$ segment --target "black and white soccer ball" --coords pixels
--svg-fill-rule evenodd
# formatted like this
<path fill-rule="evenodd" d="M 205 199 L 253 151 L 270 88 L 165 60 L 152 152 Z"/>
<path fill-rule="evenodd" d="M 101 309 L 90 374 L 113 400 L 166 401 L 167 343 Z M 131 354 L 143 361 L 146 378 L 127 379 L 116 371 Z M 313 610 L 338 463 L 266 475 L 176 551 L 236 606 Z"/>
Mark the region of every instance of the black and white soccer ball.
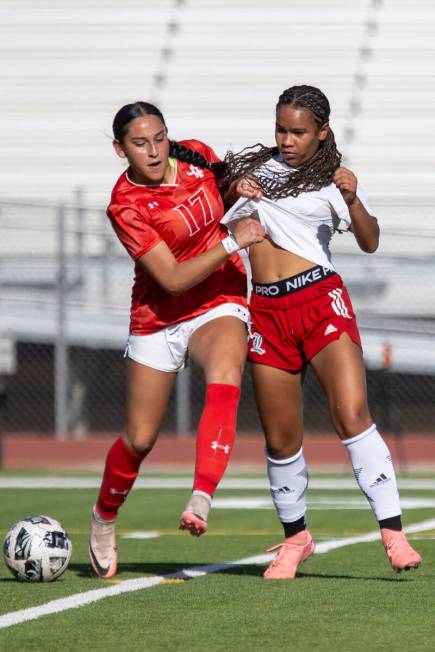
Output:
<path fill-rule="evenodd" d="M 27 517 L 11 526 L 3 542 L 3 552 L 5 563 L 18 580 L 29 582 L 49 582 L 58 578 L 66 569 L 71 558 L 72 550 L 72 544 L 67 532 L 58 521 L 50 517 L 42 515 L 36 515 Z"/>

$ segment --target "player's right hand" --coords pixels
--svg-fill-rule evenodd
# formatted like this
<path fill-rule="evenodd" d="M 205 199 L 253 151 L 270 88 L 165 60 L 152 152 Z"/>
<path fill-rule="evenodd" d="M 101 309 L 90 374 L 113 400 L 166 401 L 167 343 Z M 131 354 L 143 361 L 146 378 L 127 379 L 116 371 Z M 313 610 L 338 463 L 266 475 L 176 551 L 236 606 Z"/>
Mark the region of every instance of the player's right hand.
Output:
<path fill-rule="evenodd" d="M 239 221 L 233 230 L 233 234 L 241 248 L 246 248 L 253 244 L 258 243 L 263 241 L 265 236 L 265 230 L 258 220 L 250 218 L 246 218 Z"/>

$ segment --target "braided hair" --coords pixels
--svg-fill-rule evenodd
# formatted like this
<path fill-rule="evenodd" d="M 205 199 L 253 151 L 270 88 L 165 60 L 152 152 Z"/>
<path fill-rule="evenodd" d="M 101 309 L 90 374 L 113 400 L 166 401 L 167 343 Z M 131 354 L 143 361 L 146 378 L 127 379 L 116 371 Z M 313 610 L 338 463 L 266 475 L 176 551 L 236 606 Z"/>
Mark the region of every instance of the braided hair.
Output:
<path fill-rule="evenodd" d="M 127 133 L 129 125 L 135 118 L 148 115 L 153 115 L 159 118 L 166 128 L 166 124 L 162 112 L 153 104 L 141 101 L 123 106 L 115 115 L 112 126 L 115 139 L 122 143 Z M 173 140 L 169 140 L 169 156 L 178 160 L 193 164 L 197 167 L 206 168 L 210 170 L 219 178 L 225 174 L 227 167 L 225 163 L 221 162 L 211 163 L 201 154 Z"/>
<path fill-rule="evenodd" d="M 337 148 L 333 132 L 329 127 L 326 139 L 322 141 L 318 150 L 312 158 L 297 169 L 290 172 L 286 171 L 278 172 L 274 169 L 268 175 L 267 162 L 279 153 L 278 147 L 266 147 L 260 143 L 244 149 L 238 153 L 228 152 L 225 158 L 227 166 L 226 186 L 245 175 L 256 175 L 256 171 L 264 165 L 263 172 L 258 180 L 265 196 L 271 199 L 277 199 L 289 196 L 297 197 L 301 193 L 317 190 L 330 184 L 335 171 L 340 165 L 341 155 Z M 309 111 L 319 129 L 329 121 L 330 107 L 327 97 L 317 88 L 306 85 L 299 85 L 285 90 L 279 97 L 276 110 L 283 106 L 291 106 Z"/>
<path fill-rule="evenodd" d="M 197 167 L 202 167 L 211 170 L 218 179 L 219 179 L 225 175 L 227 170 L 227 165 L 223 162 L 219 162 L 211 163 L 201 154 L 187 147 L 176 141 L 170 140 L 169 142 L 170 146 L 169 151 L 170 156 L 184 162 L 190 163 Z"/>

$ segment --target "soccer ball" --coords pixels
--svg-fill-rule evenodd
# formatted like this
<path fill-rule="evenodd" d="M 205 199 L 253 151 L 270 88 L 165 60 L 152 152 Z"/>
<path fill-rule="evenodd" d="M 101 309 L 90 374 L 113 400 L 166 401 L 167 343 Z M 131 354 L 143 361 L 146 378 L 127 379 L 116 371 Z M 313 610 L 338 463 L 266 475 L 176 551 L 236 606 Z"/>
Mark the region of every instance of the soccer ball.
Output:
<path fill-rule="evenodd" d="M 5 563 L 18 580 L 29 582 L 49 582 L 55 580 L 67 569 L 72 553 L 72 544 L 68 534 L 61 524 L 56 520 L 44 515 L 37 515 L 27 517 L 11 526 L 3 542 L 3 552 Z"/>

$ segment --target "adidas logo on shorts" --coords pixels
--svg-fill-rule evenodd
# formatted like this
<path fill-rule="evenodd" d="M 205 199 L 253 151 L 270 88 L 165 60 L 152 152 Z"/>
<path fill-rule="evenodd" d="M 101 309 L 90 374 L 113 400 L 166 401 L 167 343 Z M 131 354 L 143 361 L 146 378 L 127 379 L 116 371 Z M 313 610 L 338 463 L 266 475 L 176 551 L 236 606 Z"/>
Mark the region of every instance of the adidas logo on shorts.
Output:
<path fill-rule="evenodd" d="M 325 328 L 324 334 L 325 336 L 337 331 L 337 329 L 334 325 L 330 324 Z"/>

